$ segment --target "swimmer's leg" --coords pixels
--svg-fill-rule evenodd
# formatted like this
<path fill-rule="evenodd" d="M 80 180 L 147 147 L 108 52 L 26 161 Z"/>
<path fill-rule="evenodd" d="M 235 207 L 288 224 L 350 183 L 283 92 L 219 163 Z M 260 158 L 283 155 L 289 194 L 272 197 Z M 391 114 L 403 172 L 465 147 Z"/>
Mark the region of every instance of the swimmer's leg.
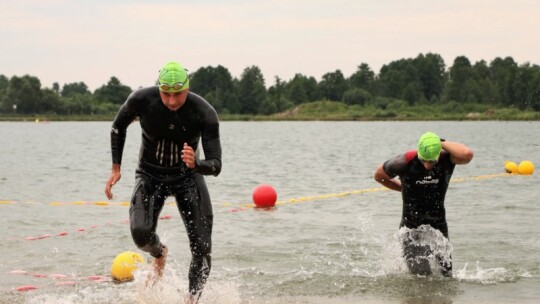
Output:
<path fill-rule="evenodd" d="M 436 255 L 436 259 L 438 263 L 441 267 L 441 272 L 443 276 L 448 277 L 452 277 L 452 258 L 450 254 L 446 257 L 445 257 L 443 253 L 440 253 Z M 435 226 L 436 230 L 437 229 L 442 233 L 445 238 L 449 241 L 449 235 L 448 228 L 446 223 L 445 223 Z"/>
<path fill-rule="evenodd" d="M 414 232 L 411 231 L 406 233 L 403 240 L 403 254 L 407 265 L 409 270 L 413 274 L 426 276 L 432 273 L 430 265 L 429 256 L 431 253 L 429 246 L 423 245 L 418 244 L 414 237 Z"/>
<path fill-rule="evenodd" d="M 443 276 L 447 277 L 451 277 L 453 276 L 452 271 L 452 259 L 450 255 L 448 258 L 446 258 L 440 255 L 437 255 L 436 257 L 437 261 L 441 267 L 441 272 Z"/>
<path fill-rule="evenodd" d="M 158 183 L 152 183 L 149 177 L 142 175 L 137 175 L 137 183 L 132 197 L 130 211 L 130 222 L 131 234 L 134 241 L 138 248 L 148 253 L 155 258 L 160 258 L 163 254 L 163 247 L 156 232 L 158 218 L 164 204 L 165 197 L 162 190 L 162 185 Z"/>
<path fill-rule="evenodd" d="M 202 176 L 198 176 L 202 179 L 196 178 L 196 186 L 179 192 L 176 195 L 177 205 L 187 231 L 189 240 L 192 257 L 189 273 L 189 290 L 196 302 L 200 295 L 209 275 L 211 267 L 211 238 L 213 222 L 213 216 L 210 203 L 210 199 Z"/>

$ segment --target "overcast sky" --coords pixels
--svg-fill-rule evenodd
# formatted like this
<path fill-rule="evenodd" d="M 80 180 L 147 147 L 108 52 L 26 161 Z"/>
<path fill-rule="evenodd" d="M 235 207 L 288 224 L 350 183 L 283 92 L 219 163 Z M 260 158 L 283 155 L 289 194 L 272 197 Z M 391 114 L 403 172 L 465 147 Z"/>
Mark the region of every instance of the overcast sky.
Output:
<path fill-rule="evenodd" d="M 267 86 L 273 85 L 275 76 L 289 81 L 297 72 L 321 80 L 323 74 L 340 69 L 348 78 L 361 63 L 367 63 L 377 74 L 382 66 L 394 60 L 416 57 L 420 53 L 436 53 L 442 56 L 447 66 L 451 65 L 456 56 L 465 55 L 473 63 L 480 60 L 490 61 L 497 57 L 511 56 L 519 63 L 540 64 L 540 0 L 338 0 L 334 1 L 312 0 L 190 0 L 0 0 L 0 74 L 10 77 L 28 74 L 40 78 L 43 87 L 51 87 L 53 83 L 85 82 L 93 90 L 106 83 L 113 75 L 132 88 L 154 84 L 159 68 L 166 62 L 172 60 L 181 61 L 192 73 L 200 67 L 221 65 L 229 69 L 233 77 L 240 77 L 245 68 L 256 64 L 263 73 Z"/>

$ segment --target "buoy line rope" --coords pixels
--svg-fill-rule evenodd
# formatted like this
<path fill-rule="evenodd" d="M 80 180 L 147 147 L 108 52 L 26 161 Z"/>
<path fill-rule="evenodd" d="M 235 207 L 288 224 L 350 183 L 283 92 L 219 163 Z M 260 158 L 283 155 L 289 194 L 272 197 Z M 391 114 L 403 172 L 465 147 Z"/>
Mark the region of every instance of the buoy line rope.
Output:
<path fill-rule="evenodd" d="M 83 277 L 79 277 L 71 275 L 57 274 L 50 274 L 38 273 L 30 272 L 22 270 L 13 270 L 8 273 L 12 275 L 17 275 L 30 276 L 35 278 L 46 279 L 51 279 L 55 283 L 46 285 L 44 286 L 47 287 L 77 286 L 85 284 L 114 282 L 110 276 L 94 275 L 87 276 Z M 23 285 L 10 290 L 8 291 L 21 292 L 25 292 L 34 290 L 38 289 L 38 285 Z"/>
<path fill-rule="evenodd" d="M 290 204 L 295 204 L 305 202 L 323 200 L 333 198 L 338 198 L 369 193 L 390 190 L 384 187 L 377 187 L 373 188 L 362 189 L 337 193 L 303 197 L 293 198 L 286 200 L 276 202 L 275 206 L 280 206 Z M 29 236 L 21 238 L 14 237 L 10 237 L 5 240 L 9 241 L 20 241 L 18 240 L 34 241 L 59 237 L 64 237 L 70 235 L 67 230 L 53 234 L 43 234 L 36 236 Z M 451 182 L 458 183 L 469 181 L 476 181 L 505 176 L 512 176 L 511 174 L 503 173 L 496 174 L 491 174 L 469 177 L 452 179 Z M 228 203 L 219 203 L 218 205 L 225 207 L 233 207 L 222 212 L 239 212 L 257 207 L 252 203 L 244 203 L 240 204 Z M 129 220 L 125 219 L 117 222 L 108 222 L 102 225 L 93 225 L 89 227 L 82 227 L 75 230 L 76 233 L 81 233 L 90 232 L 99 227 L 121 223 L 122 224 L 129 224 Z M 169 215 L 163 215 L 158 218 L 161 219 L 170 219 L 175 216 Z M 167 203 L 167 205 L 176 205 L 173 203 Z M 83 205 L 78 203 L 75 205 Z M 53 206 L 60 206 L 56 204 Z"/>
<path fill-rule="evenodd" d="M 275 205 L 295 204 L 297 203 L 334 198 L 344 197 L 352 195 L 357 195 L 367 193 L 383 191 L 389 191 L 390 189 L 383 187 L 377 187 L 373 188 L 355 190 L 337 193 L 314 196 L 294 198 L 283 201 L 277 201 Z M 471 177 L 459 178 L 452 178 L 450 183 L 459 183 L 469 181 L 476 181 L 489 179 L 498 177 L 507 176 L 512 176 L 512 174 L 504 173 L 498 173 L 494 174 L 479 175 Z M 250 204 L 243 204 L 239 206 L 239 209 L 232 209 L 228 211 L 234 212 L 241 211 L 250 208 L 255 208 L 254 204 L 248 203 Z M 223 203 L 223 206 L 233 206 L 233 203 Z"/>
<path fill-rule="evenodd" d="M 388 189 L 384 187 L 375 187 L 373 188 L 361 189 L 336 193 L 327 194 L 312 196 L 293 198 L 282 201 L 277 201 L 276 205 L 292 204 L 316 200 L 322 200 L 331 198 L 342 197 L 380 191 L 387 191 Z M 51 206 L 65 206 L 69 205 L 84 206 L 129 206 L 130 202 L 125 201 L 119 202 L 97 201 L 93 202 L 87 201 L 61 202 L 55 201 L 48 204 Z M 516 174 L 500 173 L 496 173 L 494 174 L 487 174 L 470 177 L 456 178 L 451 178 L 451 183 L 459 183 L 469 181 L 475 181 L 491 179 L 496 177 L 511 176 Z M 254 208 L 255 206 L 251 203 L 242 203 L 220 202 L 212 204 L 217 206 L 228 207 L 235 206 L 241 208 Z M 21 203 L 16 201 L 8 200 L 0 200 L 0 205 L 11 205 Z M 175 202 L 166 202 L 166 205 L 175 205 Z M 36 204 L 40 202 L 23 202 L 30 204 Z"/>
<path fill-rule="evenodd" d="M 17 241 L 21 240 L 30 241 L 34 241 L 48 239 L 58 237 L 64 237 L 72 234 L 67 231 L 63 231 L 58 233 L 52 234 L 44 234 L 37 236 L 29 236 L 22 238 L 18 238 L 12 237 L 5 239 L 8 241 Z M 79 233 L 83 233 L 90 232 L 95 229 L 100 227 L 113 225 L 116 224 L 129 224 L 129 220 L 127 219 L 121 221 L 115 222 L 108 222 L 102 225 L 92 225 L 89 227 L 84 227 L 78 228 L 73 232 Z M 160 220 L 164 220 L 173 218 L 173 215 L 163 215 L 159 217 Z"/>

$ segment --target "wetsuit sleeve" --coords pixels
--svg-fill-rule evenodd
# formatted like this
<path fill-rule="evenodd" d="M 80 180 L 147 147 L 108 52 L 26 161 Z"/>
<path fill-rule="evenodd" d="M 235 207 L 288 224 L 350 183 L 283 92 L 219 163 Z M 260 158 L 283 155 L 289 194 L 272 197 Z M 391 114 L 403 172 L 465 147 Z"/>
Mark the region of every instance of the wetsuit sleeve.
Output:
<path fill-rule="evenodd" d="M 390 177 L 393 178 L 405 172 L 408 161 L 407 162 L 408 159 L 406 154 L 401 154 L 384 162 L 383 167 L 384 172 Z"/>
<path fill-rule="evenodd" d="M 133 122 L 137 115 L 136 106 L 136 101 L 132 93 L 121 107 L 118 112 L 113 122 L 111 130 L 111 146 L 112 160 L 113 164 L 121 164 L 123 151 L 125 143 L 127 130 L 128 126 Z"/>
<path fill-rule="evenodd" d="M 448 168 L 452 169 L 457 165 L 453 163 L 451 158 L 451 154 L 444 150 L 441 153 L 440 160 L 438 160 Z"/>
<path fill-rule="evenodd" d="M 221 170 L 221 148 L 219 130 L 219 120 L 217 114 L 214 109 L 210 107 L 206 110 L 203 129 L 201 135 L 202 145 L 205 157 L 205 160 L 198 159 L 196 160 L 197 164 L 196 171 L 204 175 L 212 175 L 217 176 Z"/>

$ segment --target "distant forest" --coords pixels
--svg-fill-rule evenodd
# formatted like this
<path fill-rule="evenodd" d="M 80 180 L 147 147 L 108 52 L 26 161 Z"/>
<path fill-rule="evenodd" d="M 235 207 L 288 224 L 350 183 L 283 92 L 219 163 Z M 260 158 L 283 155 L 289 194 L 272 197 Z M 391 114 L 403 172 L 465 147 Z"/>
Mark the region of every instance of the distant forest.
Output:
<path fill-rule="evenodd" d="M 465 56 L 456 57 L 451 66 L 447 67 L 440 54 L 420 54 L 415 58 L 402 59 L 385 64 L 377 74 L 365 63 L 361 63 L 353 74 L 347 77 L 339 70 L 326 73 L 319 82 L 314 77 L 298 74 L 288 81 L 275 76 L 274 84 L 267 88 L 263 74 L 258 66 L 247 66 L 239 78 L 233 77 L 227 68 L 220 65 L 203 67 L 190 74 L 190 90 L 204 97 L 221 114 L 268 115 L 288 111 L 300 105 L 317 101 L 331 101 L 363 107 L 385 108 L 392 103 L 413 107 L 423 105 L 450 104 L 456 107 L 462 107 L 468 104 L 478 104 L 493 108 L 509 107 L 521 110 L 540 111 L 540 66 L 528 63 L 518 64 L 512 57 L 496 58 L 489 63 L 483 60 L 473 63 Z M 57 82 L 50 88 L 42 88 L 40 80 L 30 75 L 7 77 L 0 74 L 0 114 L 113 115 L 133 90 L 124 84 L 115 76 L 92 93 L 84 82 L 67 83 L 60 86 Z"/>

